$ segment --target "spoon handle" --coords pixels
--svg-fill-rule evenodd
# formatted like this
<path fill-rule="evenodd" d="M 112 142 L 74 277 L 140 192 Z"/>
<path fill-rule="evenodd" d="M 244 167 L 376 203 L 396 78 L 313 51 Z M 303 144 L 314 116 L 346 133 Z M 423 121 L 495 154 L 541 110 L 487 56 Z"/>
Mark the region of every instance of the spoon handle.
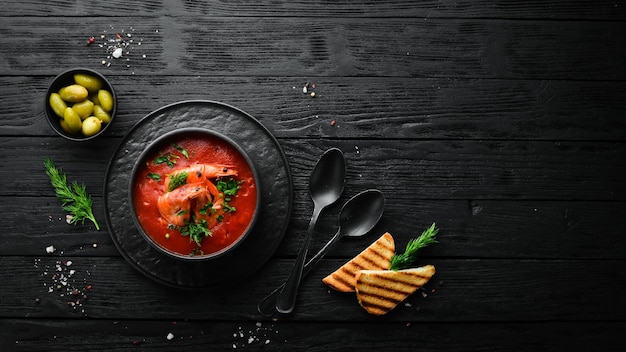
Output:
<path fill-rule="evenodd" d="M 310 259 L 306 263 L 304 266 L 301 279 L 307 276 L 313 268 L 334 245 L 341 237 L 341 233 L 339 229 L 334 236 Z M 276 306 L 277 298 L 281 291 L 285 286 L 285 282 L 262 299 L 257 306 L 257 310 L 264 316 L 272 316 L 276 310 Z"/>
<path fill-rule="evenodd" d="M 294 307 L 297 294 L 303 271 L 306 258 L 311 241 L 313 230 L 322 209 L 316 205 L 307 230 L 304 243 L 299 252 L 296 258 L 294 266 L 285 284 L 276 301 L 276 308 L 279 313 L 290 313 Z"/>

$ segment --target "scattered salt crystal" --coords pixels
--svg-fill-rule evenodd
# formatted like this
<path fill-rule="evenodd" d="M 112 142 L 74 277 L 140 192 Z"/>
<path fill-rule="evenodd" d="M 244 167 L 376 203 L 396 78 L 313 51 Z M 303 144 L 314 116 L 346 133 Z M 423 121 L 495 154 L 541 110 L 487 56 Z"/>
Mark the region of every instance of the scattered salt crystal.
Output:
<path fill-rule="evenodd" d="M 262 323 L 261 322 L 257 322 L 256 325 L 257 327 L 261 327 L 262 325 Z"/>
<path fill-rule="evenodd" d="M 166 335 L 167 340 L 171 340 L 175 337 L 174 336 L 171 332 L 169 333 L 168 333 L 167 337 Z"/>
<path fill-rule="evenodd" d="M 112 56 L 117 59 L 121 57 L 123 52 L 123 49 L 121 48 L 117 48 L 113 51 Z"/>
<path fill-rule="evenodd" d="M 55 250 L 54 246 L 51 245 L 51 246 L 46 247 L 46 252 L 49 253 L 53 253 Z"/>
<path fill-rule="evenodd" d="M 307 92 L 307 88 L 305 85 L 302 89 L 302 91 L 305 95 Z"/>
<path fill-rule="evenodd" d="M 65 265 L 67 266 L 71 266 L 72 265 L 72 261 L 68 260 Z"/>
<path fill-rule="evenodd" d="M 254 338 L 253 337 L 249 337 L 248 340 L 248 344 L 252 344 L 250 343 L 254 342 Z"/>

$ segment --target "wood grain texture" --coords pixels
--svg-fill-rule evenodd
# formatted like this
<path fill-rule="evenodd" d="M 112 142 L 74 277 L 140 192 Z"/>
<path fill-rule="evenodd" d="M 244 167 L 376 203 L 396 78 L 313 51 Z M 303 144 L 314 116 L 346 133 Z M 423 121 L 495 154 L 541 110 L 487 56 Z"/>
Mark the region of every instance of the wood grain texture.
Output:
<path fill-rule="evenodd" d="M 145 16 L 179 15 L 193 13 L 206 17 L 224 16 L 259 17 L 304 17 L 305 22 L 307 18 L 348 17 L 374 17 L 483 18 L 545 19 L 549 20 L 568 19 L 603 20 L 626 20 L 626 13 L 624 7 L 614 1 L 603 0 L 595 1 L 571 1 L 557 0 L 543 1 L 539 0 L 516 3 L 501 0 L 461 1 L 422 1 L 418 2 L 402 0 L 380 2 L 362 1 L 338 1 L 328 2 L 316 0 L 282 1 L 257 1 L 232 4 L 226 1 L 200 1 L 154 0 L 148 1 L 134 0 L 130 1 L 108 0 L 91 1 L 88 5 L 80 2 L 54 1 L 40 2 L 36 0 L 29 0 L 21 2 L 5 4 L 2 14 L 16 16 L 100 16 L 105 15 L 134 16 L 138 13 Z"/>
<path fill-rule="evenodd" d="M 0 181 L 0 264 L 4 275 L 0 290 L 0 351 L 234 350 L 325 351 L 377 350 L 412 351 L 501 351 L 624 350 L 626 266 L 626 188 L 623 179 L 626 174 L 626 60 L 626 7 L 614 1 L 400 1 L 258 1 L 252 2 L 171 0 L 5 1 L 0 12 Z M 230 287 L 200 292 L 174 290 L 148 280 L 127 263 L 112 243 L 104 221 L 102 190 L 108 160 L 124 136 L 144 115 L 167 104 L 194 99 L 220 100 L 251 113 L 274 134 L 285 151 L 293 174 L 294 206 L 285 238 L 272 258 L 257 272 Z M 368 237 L 341 241 L 303 281 L 294 314 L 273 319 L 259 316 L 255 304 L 287 278 L 313 209 L 306 192 L 310 171 L 321 153 L 332 146 L 346 153 L 348 181 L 340 201 L 323 212 L 311 248 L 316 251 L 336 230 L 340 205 L 362 189 L 381 188 L 387 199 L 384 216 Z M 440 226 L 439 243 L 422 250 L 415 265 L 434 264 L 438 273 L 425 287 L 384 317 L 371 317 L 358 304 L 355 295 L 332 292 L 320 280 L 386 231 L 393 233 L 398 250 L 434 221 Z M 59 139 L 46 123 L 42 109 L 47 86 L 57 73 L 78 66 L 96 69 L 110 79 L 118 93 L 119 113 L 107 137 L 80 145 Z M 83 182 L 94 197 L 94 210 L 103 229 L 97 232 L 92 225 L 69 226 L 43 170 L 42 159 L 48 155 L 67 172 L 69 179 Z M 106 45 L 118 32 L 129 45 L 120 60 L 111 59 Z M 86 45 L 92 35 L 97 43 Z"/>
<path fill-rule="evenodd" d="M 189 350 L 228 350 L 243 349 L 247 350 L 314 351 L 324 352 L 328 351 L 371 350 L 415 351 L 416 347 L 421 351 L 464 351 L 470 350 L 491 351 L 561 351 L 565 349 L 585 349 L 620 350 L 626 346 L 622 340 L 614 338 L 625 328 L 623 323 L 592 322 L 583 328 L 580 324 L 564 322 L 518 323 L 461 323 L 457 324 L 427 323 L 357 323 L 308 322 L 295 329 L 291 324 L 264 321 L 243 323 L 228 321 L 188 320 L 162 321 L 121 321 L 113 320 L 91 321 L 69 320 L 64 321 L 11 319 L 0 321 L 0 328 L 7 333 L 4 339 L 0 339 L 0 346 L 6 350 L 23 351 L 83 351 L 86 345 L 94 350 L 119 351 L 153 350 L 164 351 Z M 170 332 L 173 336 L 172 340 L 166 340 Z"/>
<path fill-rule="evenodd" d="M 106 69 L 101 71 L 114 85 L 120 106 L 117 117 L 110 131 L 111 137 L 122 137 L 144 116 L 162 106 L 184 100 L 216 100 L 236 106 L 253 115 L 279 138 L 307 137 L 312 138 L 467 139 L 626 141 L 626 123 L 622 115 L 626 107 L 626 84 L 622 82 L 605 82 L 509 80 L 374 78 L 256 77 L 174 76 L 131 76 L 112 74 Z M 54 132 L 47 123 L 43 112 L 44 96 L 52 77 L 23 76 L 13 77 L 0 76 L 4 91 L 3 122 L 0 126 L 0 134 L 10 136 L 53 136 Z M 307 82 L 316 85 L 314 99 L 301 91 Z"/>
<path fill-rule="evenodd" d="M 574 201 L 501 201 L 479 200 L 468 201 L 416 199 L 406 201 L 388 192 L 385 212 L 380 222 L 368 236 L 360 239 L 343 239 L 326 257 L 345 260 L 357 254 L 382 233 L 389 231 L 394 237 L 398 251 L 434 221 L 441 230 L 439 243 L 422 251 L 424 258 L 472 258 L 567 259 L 589 259 L 622 260 L 626 259 L 623 249 L 626 244 L 623 234 L 626 230 L 623 224 L 616 220 L 626 216 L 626 204 L 622 202 Z M 97 232 L 89 222 L 84 225 L 68 225 L 59 201 L 52 196 L 42 197 L 29 197 L 25 206 L 15 197 L 2 197 L 3 203 L 14 204 L 12 211 L 0 219 L 0 226 L 5 232 L 0 239 L 0 255 L 15 256 L 40 256 L 45 254 L 45 248 L 51 245 L 69 256 L 119 256 L 104 222 L 101 197 L 94 198 L 94 211 L 102 229 Z M 294 258 L 298 250 L 307 227 L 312 207 L 309 201 L 298 197 L 287 234 L 274 257 L 281 258 Z M 336 232 L 339 209 L 339 205 L 326 209 L 320 219 L 310 249 L 317 250 Z M 340 199 L 340 205 L 352 194 L 350 193 Z"/>
<path fill-rule="evenodd" d="M 304 26 L 299 18 L 206 18 L 194 16 L 164 17 L 156 18 L 135 17 L 130 25 L 127 18 L 78 17 L 64 20 L 57 17 L 5 17 L 0 26 L 0 32 L 5 37 L 0 48 L 0 75 L 41 75 L 50 73 L 51 68 L 59 69 L 79 66 L 102 67 L 101 60 L 112 61 L 113 72 L 123 72 L 128 75 L 152 75 L 157 74 L 190 75 L 202 73 L 223 76 L 362 76 L 430 78 L 434 77 L 539 79 L 622 80 L 626 77 L 626 64 L 619 58 L 626 55 L 623 35 L 624 24 L 620 22 L 570 21 L 453 20 L 449 19 L 332 19 L 321 18 Z M 106 48 L 85 44 L 89 37 L 104 34 L 112 37 L 116 32 L 132 36 L 133 42 L 122 59 L 107 59 Z M 46 52 L 45 56 L 31 55 L 38 51 Z"/>
<path fill-rule="evenodd" d="M 626 275 L 620 267 L 624 265 L 624 261 L 564 260 L 502 260 L 472 259 L 464 260 L 422 259 L 417 264 L 434 264 L 438 273 L 425 286 L 383 317 L 370 316 L 358 304 L 355 295 L 335 292 L 321 283 L 321 278 L 340 266 L 344 261 L 329 259 L 323 261 L 302 284 L 294 314 L 279 317 L 280 321 L 415 322 L 457 322 L 582 321 L 623 321 L 626 316 L 625 301 L 620 289 L 626 284 Z M 205 291 L 183 291 L 164 287 L 144 277 L 121 258 L 76 257 L 54 254 L 34 257 L 0 257 L 2 267 L 12 267 L 11 274 L 5 277 L 0 293 L 3 298 L 0 309 L 4 317 L 33 318 L 146 319 L 173 320 L 183 317 L 187 319 L 238 320 L 263 319 L 256 311 L 257 302 L 286 279 L 290 269 L 289 260 L 274 260 L 254 275 L 229 287 Z M 68 275 L 68 268 L 76 271 L 59 290 L 53 275 L 60 273 Z M 68 292 L 68 288 L 81 291 L 77 297 Z M 145 302 L 150 302 L 150 310 L 146 311 Z M 86 300 L 81 299 L 83 293 L 89 295 Z M 81 305 L 67 304 L 79 300 Z M 66 262 L 71 260 L 71 267 L 65 267 Z M 91 284 L 91 290 L 84 289 Z"/>
<path fill-rule="evenodd" d="M 623 143 L 559 142 L 449 141 L 337 140 L 297 140 L 290 139 L 281 141 L 292 170 L 296 197 L 304 197 L 310 171 L 318 157 L 325 150 L 334 146 L 344 151 L 347 160 L 348 190 L 355 194 L 358 189 L 378 188 L 386 194 L 402 196 L 404 200 L 417 199 L 480 199 L 603 200 L 622 201 L 626 199 L 626 187 L 620 178 L 626 173 L 626 167 L 622 162 L 626 157 L 626 147 Z M 55 138 L 37 138 L 37 144 L 26 138 L 1 139 L 0 145 L 4 150 L 0 162 L 11 167 L 3 168 L 0 173 L 6 187 L 0 189 L 0 196 L 35 196 L 51 193 L 49 181 L 41 166 L 44 157 L 51 157 L 60 168 L 67 169 L 68 179 L 83 181 L 92 195 L 102 193 L 105 166 L 117 143 L 83 143 L 80 148 L 73 148 L 71 142 Z"/>

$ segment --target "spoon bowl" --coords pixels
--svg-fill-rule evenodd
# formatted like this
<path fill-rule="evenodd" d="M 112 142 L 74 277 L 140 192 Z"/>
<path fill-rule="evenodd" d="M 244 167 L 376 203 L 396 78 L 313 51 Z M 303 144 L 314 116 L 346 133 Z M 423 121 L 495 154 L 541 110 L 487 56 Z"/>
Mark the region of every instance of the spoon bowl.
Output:
<path fill-rule="evenodd" d="M 362 236 L 371 230 L 379 220 L 383 214 L 385 203 L 385 199 L 381 191 L 375 190 L 367 190 L 354 197 L 344 205 L 339 216 L 340 232 L 340 237 L 344 236 L 353 237 L 358 237 Z"/>
<path fill-rule="evenodd" d="M 338 148 L 331 148 L 322 155 L 314 168 L 311 174 L 309 182 L 309 193 L 311 198 L 316 205 L 322 208 L 332 204 L 339 199 L 343 191 L 345 181 L 346 167 L 345 159 L 343 154 Z"/>

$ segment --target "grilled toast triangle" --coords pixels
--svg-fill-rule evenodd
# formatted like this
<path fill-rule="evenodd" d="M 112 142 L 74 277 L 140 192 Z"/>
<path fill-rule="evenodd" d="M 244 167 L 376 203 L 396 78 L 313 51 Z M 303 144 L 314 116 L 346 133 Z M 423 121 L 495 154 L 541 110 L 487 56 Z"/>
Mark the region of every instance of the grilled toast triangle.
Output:
<path fill-rule="evenodd" d="M 389 268 L 391 258 L 394 254 L 395 250 L 394 240 L 391 234 L 387 232 L 355 257 L 343 265 L 338 269 L 322 279 L 325 284 L 338 291 L 345 292 L 355 292 L 356 275 L 359 271 L 368 269 L 371 270 L 381 270 Z"/>
<path fill-rule="evenodd" d="M 375 315 L 381 315 L 385 314 L 394 308 L 401 302 L 431 279 L 435 272 L 435 268 L 432 264 L 420 267 L 396 271 L 388 270 L 362 270 L 357 273 L 355 286 L 358 302 L 368 313 Z"/>

